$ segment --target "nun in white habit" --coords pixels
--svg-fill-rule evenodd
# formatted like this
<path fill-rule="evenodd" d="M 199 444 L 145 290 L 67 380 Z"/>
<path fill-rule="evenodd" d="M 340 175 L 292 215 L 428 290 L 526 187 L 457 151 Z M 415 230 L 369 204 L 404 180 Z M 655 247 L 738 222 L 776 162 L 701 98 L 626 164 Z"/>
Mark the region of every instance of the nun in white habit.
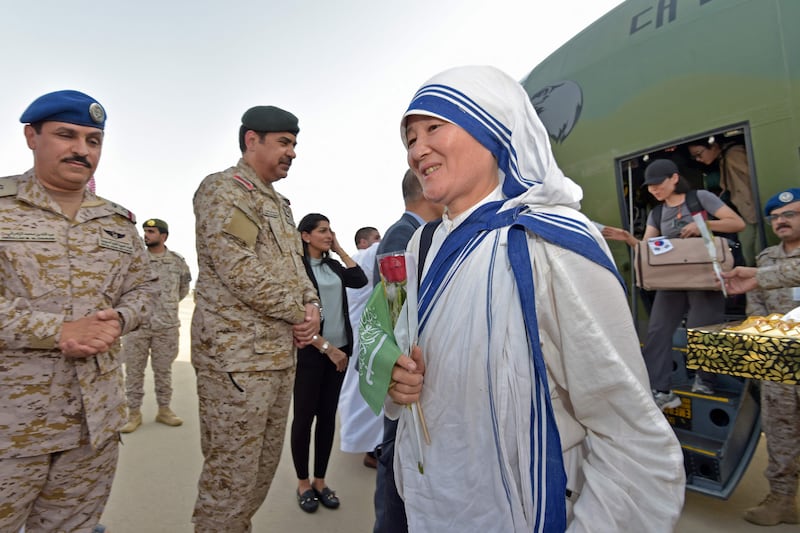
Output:
<path fill-rule="evenodd" d="M 401 132 L 409 165 L 421 181 L 426 198 L 446 205 L 445 215 L 433 234 L 420 283 L 416 317 L 419 346 L 395 364 L 385 412 L 399 420 L 395 460 L 396 481 L 405 504 L 410 532 L 672 532 L 683 505 L 685 479 L 682 452 L 672 429 L 654 403 L 621 280 L 602 236 L 578 209 L 583 191 L 557 167 L 545 130 L 520 84 L 494 67 L 474 66 L 450 69 L 432 78 L 417 92 L 402 119 Z M 411 411 L 402 406 L 420 401 L 432 442 L 418 446 Z M 419 258 L 421 228 L 410 241 L 408 251 Z M 402 340 L 409 324 L 400 322 L 397 333 Z"/>

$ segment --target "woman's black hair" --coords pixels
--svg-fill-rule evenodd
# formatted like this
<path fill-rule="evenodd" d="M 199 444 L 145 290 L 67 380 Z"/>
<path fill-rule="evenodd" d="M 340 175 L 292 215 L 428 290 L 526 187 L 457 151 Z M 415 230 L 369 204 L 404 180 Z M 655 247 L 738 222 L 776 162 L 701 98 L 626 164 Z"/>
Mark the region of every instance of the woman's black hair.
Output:
<path fill-rule="evenodd" d="M 298 231 L 301 233 L 310 233 L 317 228 L 320 222 L 324 221 L 330 223 L 329 219 L 323 215 L 318 213 L 309 213 L 302 218 L 297 227 Z M 301 239 L 304 257 L 308 257 L 308 246 L 306 242 Z M 329 256 L 329 252 L 322 252 L 322 258 L 325 259 Z"/>
<path fill-rule="evenodd" d="M 674 192 L 680 194 L 685 194 L 693 188 L 690 182 L 683 176 L 679 174 L 679 178 L 675 186 Z"/>
<path fill-rule="evenodd" d="M 701 146 L 709 149 L 715 145 L 717 145 L 721 147 L 713 137 L 707 137 L 688 142 L 686 145 L 687 149 L 692 146 Z"/>

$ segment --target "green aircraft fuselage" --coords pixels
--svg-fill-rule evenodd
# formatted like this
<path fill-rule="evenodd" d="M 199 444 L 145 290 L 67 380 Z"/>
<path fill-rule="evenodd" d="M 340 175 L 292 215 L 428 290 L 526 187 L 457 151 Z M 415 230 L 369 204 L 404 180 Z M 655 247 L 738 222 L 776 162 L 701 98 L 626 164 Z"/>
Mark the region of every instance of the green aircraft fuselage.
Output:
<path fill-rule="evenodd" d="M 542 62 L 522 82 L 551 138 L 556 159 L 563 171 L 583 187 L 582 212 L 600 224 L 629 228 L 640 239 L 645 229 L 648 212 L 657 202 L 642 185 L 645 166 L 655 158 L 671 158 L 694 187 L 712 190 L 719 182 L 717 163 L 705 164 L 689 144 L 712 139 L 722 146 L 743 145 L 749 165 L 752 198 L 758 212 L 757 231 L 759 248 L 777 241 L 763 218 L 763 205 L 770 196 L 800 183 L 800 0 L 627 0 L 583 31 Z M 719 369 L 716 397 L 691 393 L 692 373 L 685 362 L 688 352 L 685 330 L 678 328 L 674 337 L 672 386 L 683 400 L 680 407 L 665 413 L 683 446 L 688 488 L 725 499 L 731 494 L 746 469 L 760 437 L 758 390 L 752 380 Z M 628 280 L 631 310 L 643 338 L 647 316 L 631 275 L 631 251 L 625 243 L 609 242 L 620 272 Z M 744 311 L 742 296 L 726 300 L 728 317 L 740 316 Z M 725 201 L 725 192 L 719 186 L 715 192 Z"/>
<path fill-rule="evenodd" d="M 562 169 L 585 189 L 582 210 L 592 219 L 604 224 L 628 227 L 624 200 L 626 180 L 624 163 L 692 139 L 736 128 L 747 144 L 759 213 L 766 199 L 785 188 L 800 185 L 800 30 L 800 0 L 628 0 L 585 29 L 536 67 L 522 82 L 551 134 L 555 156 Z M 627 271 L 628 253 L 623 244 L 611 245 L 621 269 Z M 774 243 L 770 228 L 761 226 L 762 236 Z"/>

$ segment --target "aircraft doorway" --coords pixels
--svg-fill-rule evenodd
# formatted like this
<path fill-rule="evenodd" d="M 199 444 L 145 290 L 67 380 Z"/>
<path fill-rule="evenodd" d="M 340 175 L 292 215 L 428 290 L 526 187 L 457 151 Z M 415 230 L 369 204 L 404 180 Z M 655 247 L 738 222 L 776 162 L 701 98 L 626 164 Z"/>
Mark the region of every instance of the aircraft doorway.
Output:
<path fill-rule="evenodd" d="M 754 158 L 747 124 L 737 124 L 731 126 L 694 134 L 620 158 L 617 162 L 617 177 L 619 201 L 623 226 L 640 240 L 646 228 L 648 214 L 658 203 L 643 185 L 644 171 L 650 161 L 657 159 L 669 159 L 676 163 L 681 173 L 690 183 L 694 189 L 704 189 L 713 192 L 744 218 L 748 225 L 746 231 L 734 236 L 733 246 L 743 252 L 741 262 L 754 264 L 755 255 L 766 245 Z M 638 322 L 648 314 L 651 294 L 640 290 L 640 299 L 632 298 L 632 310 Z M 726 312 L 733 320 L 744 315 L 744 297 L 728 298 Z M 632 270 L 629 274 L 629 287 L 635 287 Z"/>
<path fill-rule="evenodd" d="M 745 472 L 758 442 L 760 434 L 759 393 L 754 381 L 722 373 L 716 374 L 710 394 L 694 387 L 697 370 L 686 367 L 688 349 L 685 319 L 672 336 L 670 385 L 672 392 L 681 399 L 680 407 L 663 410 L 683 447 L 688 489 L 723 499 L 728 498 Z M 749 126 L 745 123 L 705 132 L 700 132 L 620 158 L 616 163 L 619 204 L 624 227 L 640 240 L 644 235 L 650 210 L 658 203 L 643 185 L 645 169 L 649 162 L 659 159 L 671 159 L 694 189 L 705 189 L 715 194 L 750 224 L 755 240 L 751 256 L 766 245 Z M 643 341 L 647 342 L 647 322 L 655 292 L 637 290 L 631 267 L 629 282 L 632 314 Z M 741 295 L 726 298 L 726 321 L 741 320 L 745 313 L 745 297 Z M 730 179 L 730 165 L 735 157 L 739 168 L 736 183 Z M 744 241 L 741 231 L 734 239 Z"/>

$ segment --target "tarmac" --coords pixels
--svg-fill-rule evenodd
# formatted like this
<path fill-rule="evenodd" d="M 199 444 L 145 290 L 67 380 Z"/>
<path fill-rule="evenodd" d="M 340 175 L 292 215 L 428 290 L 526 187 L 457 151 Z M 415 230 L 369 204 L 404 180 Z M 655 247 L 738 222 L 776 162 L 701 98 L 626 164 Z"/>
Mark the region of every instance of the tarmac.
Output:
<path fill-rule="evenodd" d="M 189 327 L 192 309 L 191 299 L 187 298 L 181 305 L 181 347 L 178 359 L 173 366 L 173 410 L 185 421 L 181 427 L 172 428 L 155 422 L 156 408 L 151 371 L 147 369 L 144 402 L 142 409 L 144 424 L 133 433 L 124 435 L 117 472 L 111 495 L 102 519 L 108 533 L 192 533 L 191 518 L 202 461 L 199 440 L 198 411 L 194 371 L 189 361 Z M 326 480 L 342 501 L 340 509 L 332 510 L 321 507 L 315 514 L 307 514 L 298 507 L 295 494 L 296 482 L 287 437 L 279 466 L 266 501 L 253 519 L 253 533 L 312 531 L 322 533 L 370 533 L 374 522 L 373 500 L 376 471 L 362 465 L 363 454 L 341 453 L 337 434 Z M 743 510 L 760 502 L 769 489 L 763 473 L 766 463 L 766 451 L 763 438 L 743 479 L 727 501 L 688 491 L 680 520 L 675 531 L 682 533 L 706 533 L 757 532 L 784 533 L 800 531 L 800 526 L 783 524 L 769 528 L 749 524 L 740 517 Z"/>

